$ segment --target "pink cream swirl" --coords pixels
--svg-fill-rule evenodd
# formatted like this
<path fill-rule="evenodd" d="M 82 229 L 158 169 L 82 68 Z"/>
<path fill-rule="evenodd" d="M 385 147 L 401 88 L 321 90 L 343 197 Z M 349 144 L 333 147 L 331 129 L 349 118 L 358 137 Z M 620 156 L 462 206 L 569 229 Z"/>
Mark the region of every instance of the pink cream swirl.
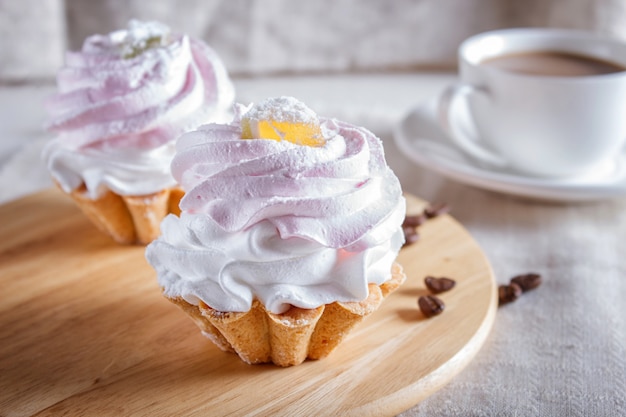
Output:
<path fill-rule="evenodd" d="M 382 143 L 375 135 L 365 129 L 336 120 L 321 119 L 326 144 L 322 147 L 299 146 L 286 141 L 277 142 L 265 139 L 241 140 L 241 130 L 236 123 L 231 125 L 208 125 L 182 136 L 177 143 L 178 152 L 172 164 L 172 173 L 187 192 L 180 205 L 184 212 L 205 214 L 226 231 L 232 232 L 240 231 L 266 219 L 275 226 L 283 239 L 298 237 L 317 242 L 326 247 L 359 250 L 387 241 L 396 232 L 404 217 L 404 202 L 399 182 L 385 161 Z"/>
<path fill-rule="evenodd" d="M 202 42 L 186 35 L 170 33 L 166 27 L 158 23 L 131 21 L 128 28 L 105 35 L 94 35 L 88 38 L 80 51 L 67 53 L 66 64 L 59 72 L 57 79 L 59 92 L 46 103 L 50 117 L 47 128 L 58 135 L 44 150 L 43 156 L 54 178 L 68 192 L 84 182 L 95 199 L 106 187 L 122 194 L 145 194 L 175 185 L 168 168 L 174 153 L 174 141 L 182 133 L 209 122 L 229 120 L 232 116 L 232 105 L 234 101 L 234 87 L 221 60 L 213 50 Z"/>

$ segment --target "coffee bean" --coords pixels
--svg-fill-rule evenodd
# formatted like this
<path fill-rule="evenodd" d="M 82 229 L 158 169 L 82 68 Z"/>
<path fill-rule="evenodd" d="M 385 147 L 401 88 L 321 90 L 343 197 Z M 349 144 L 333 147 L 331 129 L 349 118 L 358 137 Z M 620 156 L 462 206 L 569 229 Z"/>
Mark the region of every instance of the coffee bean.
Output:
<path fill-rule="evenodd" d="M 445 277 L 440 277 L 438 278 L 430 276 L 426 276 L 424 280 L 426 286 L 432 293 L 436 294 L 441 293 L 447 291 L 451 289 L 456 285 L 456 281 L 452 279 Z"/>
<path fill-rule="evenodd" d="M 511 279 L 511 283 L 517 284 L 521 289 L 524 292 L 531 290 L 538 287 L 541 283 L 542 279 L 541 275 L 534 273 L 529 273 L 516 276 Z"/>
<path fill-rule="evenodd" d="M 421 311 L 425 317 L 429 318 L 433 316 L 437 315 L 443 312 L 445 308 L 445 305 L 442 300 L 435 296 L 431 295 L 421 296 L 418 299 L 418 305 Z"/>
<path fill-rule="evenodd" d="M 415 228 L 411 227 L 403 227 L 403 229 L 405 240 L 404 246 L 406 246 L 414 243 L 418 241 L 420 237 Z"/>
<path fill-rule="evenodd" d="M 406 216 L 402 225 L 404 227 L 411 227 L 415 228 L 420 226 L 426 222 L 427 220 L 426 216 L 424 214 L 421 214 L 417 215 L 408 215 Z"/>
<path fill-rule="evenodd" d="M 439 203 L 430 206 L 424 209 L 423 214 L 429 219 L 436 217 L 440 215 L 448 213 L 450 210 L 449 206 L 445 203 Z"/>
<path fill-rule="evenodd" d="M 498 289 L 499 301 L 499 305 L 503 305 L 514 301 L 518 299 L 522 294 L 522 290 L 520 286 L 514 283 L 507 285 L 500 285 Z"/>

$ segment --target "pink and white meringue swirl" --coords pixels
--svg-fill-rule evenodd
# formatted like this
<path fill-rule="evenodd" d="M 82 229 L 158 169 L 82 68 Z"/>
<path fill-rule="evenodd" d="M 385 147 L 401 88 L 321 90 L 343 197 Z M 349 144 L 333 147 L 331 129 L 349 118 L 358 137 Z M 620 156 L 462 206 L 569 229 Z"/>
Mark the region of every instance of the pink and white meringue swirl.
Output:
<path fill-rule="evenodd" d="M 168 167 L 175 150 L 173 142 L 183 132 L 213 121 L 225 121 L 232 117 L 231 109 L 234 99 L 234 89 L 222 62 L 215 52 L 204 43 L 186 35 L 170 33 L 168 28 L 156 22 L 131 21 L 127 29 L 113 32 L 107 35 L 94 35 L 86 39 L 81 51 L 67 53 L 66 64 L 60 71 L 57 77 L 59 92 L 47 102 L 50 115 L 48 129 L 59 134 L 43 152 L 53 176 L 67 192 L 84 183 L 94 197 L 107 187 L 120 194 L 148 194 L 175 184 Z"/>
<path fill-rule="evenodd" d="M 237 116 L 231 125 L 210 124 L 183 135 L 177 142 L 177 153 L 172 164 L 172 173 L 187 192 L 181 203 L 182 216 L 168 216 L 161 225 L 162 236 L 147 247 L 147 260 L 157 270 L 159 283 L 168 297 L 183 297 L 188 303 L 197 304 L 200 300 L 218 311 L 247 311 L 255 298 L 260 300 L 270 312 L 282 313 L 292 305 L 303 308 L 315 308 L 323 304 L 364 300 L 368 294 L 367 283 L 381 284 L 390 278 L 391 267 L 405 238 L 401 228 L 405 213 L 405 202 L 398 179 L 386 164 L 381 141 L 366 129 L 335 120 L 320 118 L 325 144 L 320 147 L 301 146 L 289 142 L 263 139 L 242 140 Z"/>

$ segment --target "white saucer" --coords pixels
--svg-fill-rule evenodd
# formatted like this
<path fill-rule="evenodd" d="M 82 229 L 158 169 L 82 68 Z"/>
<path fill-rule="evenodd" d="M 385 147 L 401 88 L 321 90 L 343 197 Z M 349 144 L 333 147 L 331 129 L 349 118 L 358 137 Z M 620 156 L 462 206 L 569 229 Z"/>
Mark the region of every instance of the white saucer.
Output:
<path fill-rule="evenodd" d="M 435 98 L 419 105 L 410 111 L 394 129 L 394 138 L 401 151 L 414 162 L 424 167 L 456 181 L 481 188 L 494 191 L 537 199 L 559 201 L 588 201 L 621 197 L 626 196 L 626 151 L 613 160 L 607 162 L 593 173 L 577 177 L 558 179 L 537 178 L 505 170 L 487 168 L 478 164 L 460 150 L 450 141 L 437 122 L 436 113 L 437 99 Z"/>

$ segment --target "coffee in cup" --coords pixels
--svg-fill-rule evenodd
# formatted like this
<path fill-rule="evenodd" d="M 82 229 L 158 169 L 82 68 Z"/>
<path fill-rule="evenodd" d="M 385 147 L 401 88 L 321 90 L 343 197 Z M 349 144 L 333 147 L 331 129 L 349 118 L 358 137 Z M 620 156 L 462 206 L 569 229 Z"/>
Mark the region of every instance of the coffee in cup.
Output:
<path fill-rule="evenodd" d="M 559 51 L 530 51 L 526 52 L 497 56 L 485 60 L 480 64 L 522 74 L 545 76 L 567 77 L 588 76 L 611 74 L 626 71 L 626 68 L 616 63 L 583 55 Z"/>
<path fill-rule="evenodd" d="M 507 29 L 479 34 L 463 42 L 459 49 L 460 82 L 444 91 L 440 104 L 440 117 L 442 125 L 456 144 L 469 155 L 489 165 L 509 169 L 531 175 L 547 177 L 563 177 L 576 175 L 592 170 L 618 154 L 622 149 L 626 140 L 626 44 L 581 31 L 530 28 L 526 29 Z M 471 120 L 458 120 L 457 105 L 466 105 Z"/>

